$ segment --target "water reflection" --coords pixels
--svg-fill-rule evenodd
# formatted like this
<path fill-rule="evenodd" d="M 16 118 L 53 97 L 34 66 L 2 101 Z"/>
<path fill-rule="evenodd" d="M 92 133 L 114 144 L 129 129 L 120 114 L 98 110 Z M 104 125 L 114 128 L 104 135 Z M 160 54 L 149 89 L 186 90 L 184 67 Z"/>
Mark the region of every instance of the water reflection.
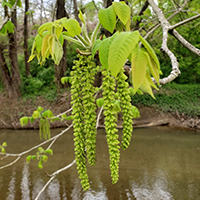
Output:
<path fill-rule="evenodd" d="M 192 132 L 178 131 L 168 128 L 162 128 L 138 129 L 134 131 L 131 146 L 126 150 L 121 152 L 120 173 L 119 182 L 113 186 L 111 182 L 109 166 L 109 157 L 107 147 L 106 137 L 103 130 L 98 130 L 97 141 L 97 161 L 96 166 L 88 166 L 88 171 L 91 187 L 89 191 L 83 192 L 75 165 L 59 175 L 53 180 L 45 191 L 41 196 L 39 200 L 117 200 L 135 200 L 173 200 L 182 199 L 180 200 L 200 199 L 200 142 L 200 134 L 196 134 Z M 33 161 L 27 166 L 24 157 L 11 168 L 0 170 L 0 200 L 31 200 L 35 198 L 49 178 L 45 176 L 45 172 L 50 174 L 68 164 L 74 159 L 73 144 L 73 133 L 69 132 L 59 139 L 58 139 L 53 147 L 54 153 L 53 157 L 49 156 L 48 162 L 44 163 L 44 167 L 41 171 L 37 167 L 37 161 Z M 12 152 L 20 152 L 40 142 L 39 138 L 35 137 L 36 131 L 6 131 L 6 134 L 0 134 L 0 141 L 6 141 L 12 150 Z M 12 159 L 10 158 L 0 161 L 0 165 L 4 165 Z M 53 130 L 52 136 L 59 132 L 59 130 Z M 35 154 L 36 150 L 29 154 Z"/>
<path fill-rule="evenodd" d="M 7 200 L 14 200 L 15 198 L 15 177 L 16 175 L 15 168 L 13 168 L 12 173 L 10 177 L 11 180 L 10 180 L 8 188 L 8 195 L 6 199 Z"/>
<path fill-rule="evenodd" d="M 28 166 L 24 161 L 24 167 L 22 173 L 21 188 L 22 195 L 21 198 L 23 200 L 30 200 L 30 196 L 29 181 L 29 171 Z"/>
<path fill-rule="evenodd" d="M 162 200 L 172 200 L 174 199 L 172 195 L 170 194 L 168 186 L 168 182 L 166 177 L 164 173 L 160 170 L 156 173 L 156 177 L 152 180 L 151 179 L 149 176 L 148 172 L 145 172 L 143 176 L 143 179 L 141 180 L 142 184 L 140 185 L 134 181 L 133 181 L 130 183 L 132 188 L 132 193 L 135 198 L 139 200 L 144 200 L 142 199 L 149 200 L 153 200 L 157 199 Z"/>

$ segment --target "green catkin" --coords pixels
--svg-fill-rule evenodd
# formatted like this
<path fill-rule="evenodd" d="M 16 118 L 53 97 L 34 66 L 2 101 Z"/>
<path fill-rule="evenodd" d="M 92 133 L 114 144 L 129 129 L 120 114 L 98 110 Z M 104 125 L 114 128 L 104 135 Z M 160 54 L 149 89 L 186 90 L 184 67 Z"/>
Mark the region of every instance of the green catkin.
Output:
<path fill-rule="evenodd" d="M 73 70 L 71 73 L 71 95 L 72 113 L 73 117 L 74 133 L 75 138 L 74 139 L 75 152 L 75 156 L 79 178 L 81 179 L 81 183 L 84 190 L 88 190 L 90 186 L 88 177 L 87 172 L 86 164 L 85 139 L 86 139 L 84 131 L 84 112 L 82 104 L 82 91 L 83 85 L 82 78 L 85 78 L 82 76 L 83 72 L 83 68 L 80 66 L 84 66 L 86 63 L 83 56 L 78 55 L 79 59 L 78 61 L 75 61 L 75 65 L 73 66 Z"/>
<path fill-rule="evenodd" d="M 116 78 L 117 84 L 117 88 L 118 98 L 120 101 L 120 105 L 122 109 L 123 121 L 123 125 L 122 123 L 123 129 L 123 133 L 121 145 L 123 149 L 125 149 L 129 146 L 132 135 L 133 129 L 133 115 L 131 107 L 132 107 L 131 101 L 130 92 L 128 89 L 129 85 L 128 84 L 125 80 L 127 79 L 126 75 L 124 73 L 124 69 L 121 69 Z"/>
<path fill-rule="evenodd" d="M 103 71 L 102 73 L 104 76 L 102 85 L 103 93 L 104 105 L 104 109 L 105 123 L 104 121 L 105 126 L 107 141 L 109 150 L 110 160 L 110 166 L 112 182 L 113 184 L 117 182 L 118 180 L 119 174 L 118 176 L 119 166 L 120 154 L 118 136 L 117 131 L 118 133 L 116 121 L 117 123 L 117 113 L 114 109 L 115 93 L 115 80 L 108 71 Z"/>
<path fill-rule="evenodd" d="M 96 136 L 97 132 L 96 127 L 96 110 L 95 97 L 94 95 L 96 90 L 94 86 L 94 82 L 96 71 L 96 64 L 92 61 L 92 57 L 90 56 L 84 56 L 84 60 L 86 61 L 86 65 L 84 66 L 84 70 L 82 75 L 83 77 L 82 79 L 83 83 L 82 94 L 84 114 L 84 128 L 86 143 L 86 148 L 87 158 L 90 165 L 95 165 L 96 159 Z"/>

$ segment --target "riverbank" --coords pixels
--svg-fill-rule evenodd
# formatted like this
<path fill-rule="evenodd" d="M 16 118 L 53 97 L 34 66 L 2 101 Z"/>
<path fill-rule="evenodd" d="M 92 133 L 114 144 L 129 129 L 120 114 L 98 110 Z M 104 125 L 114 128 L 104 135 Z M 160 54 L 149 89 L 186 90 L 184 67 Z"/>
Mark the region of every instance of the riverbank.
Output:
<path fill-rule="evenodd" d="M 22 129 L 21 125 L 20 124 L 19 119 L 24 116 L 31 116 L 34 110 L 39 106 L 43 107 L 45 111 L 46 110 L 50 109 L 55 116 L 71 108 L 70 101 L 70 92 L 63 92 L 54 102 L 50 102 L 44 99 L 46 98 L 40 96 L 29 99 L 20 99 L 16 100 L 12 99 L 9 99 L 2 95 L 0 95 L 0 129 Z M 154 106 L 145 105 L 137 102 L 136 105 L 139 109 L 141 117 L 134 120 L 134 127 L 145 127 L 162 125 L 166 125 L 175 127 L 180 128 L 184 128 L 196 130 L 200 129 L 200 119 L 189 116 L 183 113 L 180 114 L 177 110 L 173 112 L 165 111 Z M 56 128 L 69 126 L 71 122 L 69 121 L 56 121 L 51 124 L 51 128 Z M 37 129 L 39 125 L 37 121 L 33 123 L 29 123 L 22 128 L 25 129 Z M 123 116 L 119 115 L 118 127 L 121 128 L 122 121 L 122 117 Z M 103 127 L 103 113 L 100 119 L 100 128 Z"/>

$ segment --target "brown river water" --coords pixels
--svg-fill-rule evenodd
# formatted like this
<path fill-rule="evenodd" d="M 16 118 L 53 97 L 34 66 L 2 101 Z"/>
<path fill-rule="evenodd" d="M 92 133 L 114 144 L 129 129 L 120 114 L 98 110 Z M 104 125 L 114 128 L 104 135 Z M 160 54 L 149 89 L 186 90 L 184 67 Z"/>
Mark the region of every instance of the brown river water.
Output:
<path fill-rule="evenodd" d="M 135 129 L 133 133 L 131 144 L 127 150 L 121 150 L 121 156 L 119 177 L 119 181 L 113 186 L 111 182 L 109 167 L 109 159 L 105 133 L 103 129 L 98 130 L 97 141 L 97 161 L 96 166 L 88 166 L 88 171 L 91 187 L 89 191 L 82 190 L 75 165 L 58 175 L 50 184 L 42 195 L 39 200 L 128 200 L 196 200 L 200 199 L 200 134 L 190 131 L 168 128 L 170 127 L 154 127 L 145 129 Z M 68 164 L 74 160 L 73 141 L 73 132 L 71 130 L 58 139 L 53 147 L 54 155 L 49 157 L 42 170 L 38 168 L 36 160 L 31 161 L 29 165 L 26 164 L 25 156 L 12 166 L 5 169 L 0 170 L 0 200 L 29 200 L 34 199 L 43 186 L 49 179 L 44 172 L 50 174 Z M 0 144 L 6 141 L 8 145 L 5 150 L 9 153 L 18 153 L 40 143 L 39 135 L 37 130 L 0 130 Z M 0 161 L 0 167 L 14 159 L 10 157 Z M 52 130 L 52 135 L 58 134 L 62 129 Z M 27 155 L 33 155 L 37 152 L 35 150 Z"/>

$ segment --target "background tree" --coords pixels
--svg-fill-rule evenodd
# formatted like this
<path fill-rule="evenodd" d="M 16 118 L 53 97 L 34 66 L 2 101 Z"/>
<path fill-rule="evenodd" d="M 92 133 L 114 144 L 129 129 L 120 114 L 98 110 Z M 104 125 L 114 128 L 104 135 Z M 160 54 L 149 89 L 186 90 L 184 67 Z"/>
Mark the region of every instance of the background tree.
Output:
<path fill-rule="evenodd" d="M 26 76 L 30 75 L 30 66 L 28 61 L 29 59 L 28 44 L 28 40 L 29 36 L 28 35 L 28 24 L 29 8 L 29 0 L 25 0 L 25 6 L 24 21 L 24 50 L 25 64 Z"/>

